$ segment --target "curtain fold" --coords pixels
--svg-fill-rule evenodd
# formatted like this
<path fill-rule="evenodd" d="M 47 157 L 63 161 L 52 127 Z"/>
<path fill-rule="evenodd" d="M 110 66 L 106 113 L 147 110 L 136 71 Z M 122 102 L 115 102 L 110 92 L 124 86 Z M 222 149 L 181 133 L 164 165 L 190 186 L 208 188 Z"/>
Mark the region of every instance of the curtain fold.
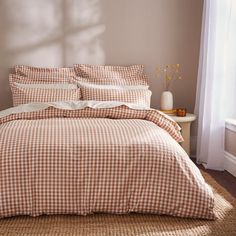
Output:
<path fill-rule="evenodd" d="M 197 160 L 198 163 L 203 163 L 206 168 L 218 170 L 224 170 L 224 141 L 225 119 L 230 118 L 236 118 L 236 32 L 236 0 L 205 0 L 204 3 L 202 28 L 200 53 L 196 99 L 195 112 L 198 116 Z"/>

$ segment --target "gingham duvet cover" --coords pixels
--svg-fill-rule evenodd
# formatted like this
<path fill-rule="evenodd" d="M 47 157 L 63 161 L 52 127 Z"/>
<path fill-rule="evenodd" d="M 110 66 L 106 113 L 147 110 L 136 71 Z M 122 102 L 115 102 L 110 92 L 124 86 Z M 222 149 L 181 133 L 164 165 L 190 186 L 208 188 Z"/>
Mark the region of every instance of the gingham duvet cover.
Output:
<path fill-rule="evenodd" d="M 23 215 L 37 216 L 43 214 L 79 214 L 84 215 L 97 212 L 116 213 L 128 213 L 132 212 L 165 214 L 183 217 L 214 219 L 213 207 L 214 201 L 212 190 L 205 182 L 198 169 L 178 143 L 182 138 L 177 124 L 157 110 L 147 109 L 134 109 L 125 105 L 107 108 L 86 106 L 85 102 L 76 102 L 84 105 L 78 109 L 73 106 L 62 109 L 54 104 L 42 109 L 33 111 L 29 109 L 22 112 L 11 110 L 8 114 L 0 117 L 0 217 Z"/>

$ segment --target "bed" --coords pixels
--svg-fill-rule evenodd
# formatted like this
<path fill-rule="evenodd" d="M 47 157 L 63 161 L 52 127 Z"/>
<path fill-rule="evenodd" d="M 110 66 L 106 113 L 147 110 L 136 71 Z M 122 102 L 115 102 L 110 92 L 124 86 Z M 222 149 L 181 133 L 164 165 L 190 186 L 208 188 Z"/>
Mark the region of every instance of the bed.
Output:
<path fill-rule="evenodd" d="M 37 216 L 45 214 L 75 214 L 84 215 L 101 212 L 106 213 L 125 214 L 134 212 L 141 213 L 151 213 L 195 218 L 214 219 L 214 198 L 212 190 L 204 180 L 200 172 L 179 144 L 182 140 L 180 128 L 172 119 L 161 112 L 139 103 L 120 101 L 103 101 L 85 100 L 21 103 L 18 96 L 17 104 L 13 107 L 0 112 L 0 217 L 23 215 Z"/>

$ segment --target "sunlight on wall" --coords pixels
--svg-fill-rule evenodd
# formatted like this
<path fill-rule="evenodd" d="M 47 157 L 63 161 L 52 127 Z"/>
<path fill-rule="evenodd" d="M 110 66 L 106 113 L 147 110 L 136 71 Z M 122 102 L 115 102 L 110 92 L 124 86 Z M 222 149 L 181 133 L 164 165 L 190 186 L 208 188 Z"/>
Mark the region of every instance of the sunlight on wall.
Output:
<path fill-rule="evenodd" d="M 5 21 L 6 31 L 5 35 L 6 39 L 6 50 L 9 50 L 11 52 L 17 51 L 27 52 L 28 46 L 30 50 L 39 43 L 42 43 L 43 40 L 49 40 L 51 36 L 60 35 L 60 14 L 62 13 L 57 13 L 56 9 L 54 9 L 55 5 L 50 1 L 37 1 L 23 0 L 25 1 L 9 0 L 4 0 L 4 7 L 6 12 L 5 17 Z"/>
<path fill-rule="evenodd" d="M 105 25 L 101 23 L 101 0 L 7 0 L 1 0 L 0 5 L 0 94 L 3 94 L 0 100 L 0 109 L 8 107 L 12 105 L 11 100 L 11 96 L 8 79 L 9 69 L 18 64 L 23 64 L 37 66 L 53 67 L 66 66 L 78 63 L 84 63 L 105 64 L 105 55 L 101 37 L 105 31 Z"/>
<path fill-rule="evenodd" d="M 0 110 L 12 106 L 11 95 L 8 80 L 9 68 L 17 64 L 25 64 L 48 67 L 65 66 L 77 63 L 124 65 L 137 64 L 144 64 L 146 72 L 150 79 L 150 87 L 153 92 L 152 99 L 152 107 L 157 108 L 160 103 L 160 95 L 163 89 L 161 82 L 153 75 L 157 65 L 163 65 L 173 63 L 181 63 L 183 70 L 183 81 L 173 86 L 174 102 L 176 107 L 185 107 L 191 112 L 194 106 L 198 59 L 201 23 L 202 0 L 175 0 L 171 1 L 159 0 L 121 0 L 117 1 L 105 0 L 0 0 L 0 95 Z"/>
<path fill-rule="evenodd" d="M 105 31 L 105 26 L 101 25 L 97 25 L 99 26 L 90 27 L 90 28 L 78 33 L 74 33 L 68 36 L 66 40 L 66 46 L 67 44 L 66 52 L 67 52 L 66 56 L 66 60 L 67 64 L 71 65 L 75 63 L 79 63 L 98 64 L 104 64 L 105 62 L 105 55 L 104 50 L 103 50 L 101 41 L 98 39 L 101 34 Z"/>
<path fill-rule="evenodd" d="M 69 27 L 75 27 L 79 26 L 82 27 L 86 27 L 92 24 L 97 24 L 99 21 L 101 17 L 101 6 L 99 0 L 72 0 L 66 0 L 68 1 L 64 1 L 65 6 L 67 9 L 67 22 L 69 23 Z"/>
<path fill-rule="evenodd" d="M 27 64 L 39 66 L 63 66 L 81 61 L 99 63 L 104 63 L 104 54 L 99 37 L 105 30 L 105 26 L 99 24 L 101 12 L 99 5 L 99 0 L 85 0 L 81 1 L 69 0 L 24 0 L 20 1 L 16 0 L 2 0 L 1 5 L 5 10 L 5 21 L 4 46 L 8 61 L 8 64 Z"/>

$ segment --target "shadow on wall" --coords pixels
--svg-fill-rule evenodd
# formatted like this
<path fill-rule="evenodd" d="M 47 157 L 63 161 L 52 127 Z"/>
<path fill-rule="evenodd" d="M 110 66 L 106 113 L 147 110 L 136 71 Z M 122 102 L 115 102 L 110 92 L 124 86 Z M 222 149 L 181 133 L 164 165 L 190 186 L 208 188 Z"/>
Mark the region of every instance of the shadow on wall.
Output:
<path fill-rule="evenodd" d="M 48 67 L 67 66 L 76 63 L 103 64 L 123 65 L 136 64 L 144 64 L 146 72 L 150 79 L 150 87 L 153 93 L 152 98 L 152 107 L 157 108 L 160 102 L 160 95 L 163 90 L 162 81 L 155 78 L 154 73 L 157 65 L 164 65 L 174 63 L 181 63 L 183 80 L 175 84 L 172 88 L 174 96 L 175 107 L 185 107 L 191 112 L 194 106 L 200 37 L 201 23 L 202 0 L 146 0 L 121 0 L 117 1 L 105 0 L 0 0 L 0 110 L 12 106 L 11 95 L 8 83 L 8 70 L 16 64 L 23 64 Z"/>
<path fill-rule="evenodd" d="M 22 64 L 51 67 L 72 65 L 74 63 L 87 63 L 102 64 L 105 62 L 105 58 L 100 37 L 105 32 L 105 26 L 100 23 L 101 15 L 101 7 L 100 0 L 39 0 L 0 0 L 0 28 L 1 32 L 0 39 L 0 92 L 1 96 L 0 103 L 0 110 L 5 108 L 11 106 L 11 96 L 8 81 L 9 68 L 17 64 Z"/>

